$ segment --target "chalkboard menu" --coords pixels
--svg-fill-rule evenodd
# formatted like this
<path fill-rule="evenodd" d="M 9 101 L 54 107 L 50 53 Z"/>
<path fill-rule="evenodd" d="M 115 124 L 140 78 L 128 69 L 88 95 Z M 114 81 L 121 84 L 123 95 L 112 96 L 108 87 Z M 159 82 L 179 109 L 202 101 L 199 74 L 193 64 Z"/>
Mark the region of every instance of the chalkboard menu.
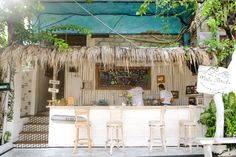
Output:
<path fill-rule="evenodd" d="M 134 87 L 141 87 L 145 90 L 150 90 L 151 88 L 151 68 L 149 67 L 124 67 L 118 66 L 110 68 L 105 68 L 105 67 L 98 64 L 97 66 L 96 64 L 96 89 L 107 90 L 125 90 L 130 89 Z"/>

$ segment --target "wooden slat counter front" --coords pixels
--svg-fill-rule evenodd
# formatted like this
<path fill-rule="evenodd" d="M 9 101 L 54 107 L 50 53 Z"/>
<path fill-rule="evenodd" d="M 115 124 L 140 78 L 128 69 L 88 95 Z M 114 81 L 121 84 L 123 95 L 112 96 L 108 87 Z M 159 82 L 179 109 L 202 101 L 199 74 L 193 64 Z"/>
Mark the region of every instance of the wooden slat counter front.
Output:
<path fill-rule="evenodd" d="M 160 110 L 160 106 L 127 106 L 123 108 L 124 139 L 125 146 L 148 146 L 149 129 L 148 122 L 150 120 L 159 120 Z M 74 109 L 78 107 L 84 108 L 82 106 L 49 106 L 50 110 L 49 129 L 49 146 L 73 146 L 73 142 L 75 137 L 75 128 L 73 122 L 61 121 L 55 121 L 51 119 L 53 115 L 61 115 L 74 116 Z M 106 138 L 106 123 L 109 119 L 109 106 L 90 106 L 90 118 L 92 125 L 92 134 L 93 146 L 104 146 Z M 188 106 L 168 106 L 165 117 L 166 127 L 165 133 L 166 133 L 167 146 L 177 146 L 177 142 L 179 130 L 179 119 L 188 119 Z M 202 126 L 198 125 L 197 132 L 197 137 L 203 137 L 203 131 Z M 197 114 L 194 118 L 198 121 L 199 116 L 203 109 L 200 105 L 197 109 Z M 83 130 L 81 134 L 84 134 Z"/>

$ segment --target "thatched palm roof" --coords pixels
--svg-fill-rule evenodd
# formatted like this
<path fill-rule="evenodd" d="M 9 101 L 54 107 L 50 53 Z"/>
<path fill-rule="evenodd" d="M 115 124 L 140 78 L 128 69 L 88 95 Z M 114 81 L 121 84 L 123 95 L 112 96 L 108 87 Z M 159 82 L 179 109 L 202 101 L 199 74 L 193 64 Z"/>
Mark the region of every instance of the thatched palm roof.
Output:
<path fill-rule="evenodd" d="M 182 47 L 168 48 L 133 48 L 111 47 L 96 47 L 98 46 L 90 47 L 71 47 L 65 52 L 59 52 L 55 49 L 50 47 L 30 46 L 13 46 L 1 50 L 1 63 L 2 67 L 6 66 L 7 62 L 11 62 L 13 61 L 16 65 L 23 64 L 26 62 L 34 61 L 43 66 L 48 65 L 52 66 L 57 64 L 58 65 L 64 65 L 65 63 L 69 63 L 73 65 L 78 65 L 84 62 L 84 61 L 93 63 L 100 62 L 105 64 L 122 63 L 130 64 L 128 63 L 150 63 L 152 64 L 157 62 L 174 63 L 178 63 L 182 65 L 186 60 L 186 58 L 189 58 L 191 62 L 197 63 L 207 61 L 209 61 L 209 56 L 204 49 L 198 48 L 188 48 L 186 49 Z"/>

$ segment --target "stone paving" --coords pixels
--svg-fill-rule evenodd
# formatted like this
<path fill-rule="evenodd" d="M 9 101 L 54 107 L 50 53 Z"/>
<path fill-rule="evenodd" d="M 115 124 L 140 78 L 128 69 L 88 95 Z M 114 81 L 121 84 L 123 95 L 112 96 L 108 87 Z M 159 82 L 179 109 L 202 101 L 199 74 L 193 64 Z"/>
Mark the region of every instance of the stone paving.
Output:
<path fill-rule="evenodd" d="M 27 148 L 29 149 L 21 148 L 15 148 L 1 155 L 1 157 L 110 157 L 109 153 L 109 149 L 105 150 L 103 149 L 105 148 L 93 148 L 92 152 L 89 152 L 87 148 L 78 148 L 76 153 L 75 154 L 71 153 L 73 152 L 73 148 Z M 112 157 L 145 157 L 150 156 L 163 157 L 174 156 L 183 157 L 187 155 L 191 156 L 192 157 L 203 157 L 203 150 L 200 146 L 199 148 L 195 147 L 193 148 L 193 152 L 191 153 L 189 152 L 189 148 L 181 147 L 182 148 L 172 147 L 167 147 L 167 153 L 165 153 L 161 147 L 154 147 L 153 151 L 151 152 L 148 151 L 147 147 L 128 147 L 123 150 L 121 149 L 117 149 L 115 148 L 113 152 Z"/>

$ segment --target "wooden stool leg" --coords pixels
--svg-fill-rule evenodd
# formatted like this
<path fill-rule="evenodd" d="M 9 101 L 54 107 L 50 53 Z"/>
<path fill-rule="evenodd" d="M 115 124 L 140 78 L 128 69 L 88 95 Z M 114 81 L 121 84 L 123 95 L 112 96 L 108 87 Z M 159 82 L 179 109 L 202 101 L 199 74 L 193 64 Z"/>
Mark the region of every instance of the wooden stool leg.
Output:
<path fill-rule="evenodd" d="M 150 144 L 149 150 L 152 151 L 153 143 L 153 129 L 151 125 L 150 128 L 150 142 L 149 140 Z"/>
<path fill-rule="evenodd" d="M 79 128 L 76 127 L 75 138 L 74 144 L 74 148 L 73 153 L 77 152 L 76 151 L 79 140 Z"/>
<path fill-rule="evenodd" d="M 190 126 L 188 126 L 188 130 L 189 134 L 188 141 L 189 145 L 190 153 L 192 153 L 192 127 Z"/>
<path fill-rule="evenodd" d="M 105 149 L 106 149 L 109 142 L 110 133 L 109 130 L 110 130 L 108 126 L 107 127 L 107 131 L 105 145 Z"/>
<path fill-rule="evenodd" d="M 178 148 L 180 147 L 181 141 L 181 137 L 182 139 L 181 134 L 181 125 L 179 125 L 179 131 L 178 144 Z"/>
<path fill-rule="evenodd" d="M 194 126 L 194 141 L 198 149 L 199 146 L 197 140 L 196 142 L 197 132 L 197 126 Z"/>
<path fill-rule="evenodd" d="M 90 126 L 88 126 L 87 129 L 87 134 L 88 142 L 88 146 L 90 153 L 92 150 L 91 143 L 90 130 Z"/>
<path fill-rule="evenodd" d="M 187 135 L 188 137 L 187 132 L 187 126 L 185 124 L 184 129 L 184 139 L 183 137 L 184 141 L 184 146 L 186 147 L 187 144 L 186 144 L 188 140 Z"/>
<path fill-rule="evenodd" d="M 122 148 L 124 149 L 125 148 L 124 141 L 123 130 L 123 126 L 121 126 L 120 130 L 121 128 L 121 136 Z"/>
<path fill-rule="evenodd" d="M 165 152 L 167 152 L 166 144 L 165 133 L 165 127 L 162 127 L 160 128 L 161 132 L 161 138 L 162 146 Z"/>
<path fill-rule="evenodd" d="M 115 126 L 116 135 L 115 139 L 116 137 L 116 142 L 117 148 L 121 147 L 119 145 L 119 128 L 121 128 L 117 126 L 116 128 Z"/>
<path fill-rule="evenodd" d="M 111 134 L 110 138 L 111 136 L 110 141 L 110 155 L 112 155 L 112 150 L 114 146 L 113 134 L 114 132 L 114 127 L 111 127 Z"/>

